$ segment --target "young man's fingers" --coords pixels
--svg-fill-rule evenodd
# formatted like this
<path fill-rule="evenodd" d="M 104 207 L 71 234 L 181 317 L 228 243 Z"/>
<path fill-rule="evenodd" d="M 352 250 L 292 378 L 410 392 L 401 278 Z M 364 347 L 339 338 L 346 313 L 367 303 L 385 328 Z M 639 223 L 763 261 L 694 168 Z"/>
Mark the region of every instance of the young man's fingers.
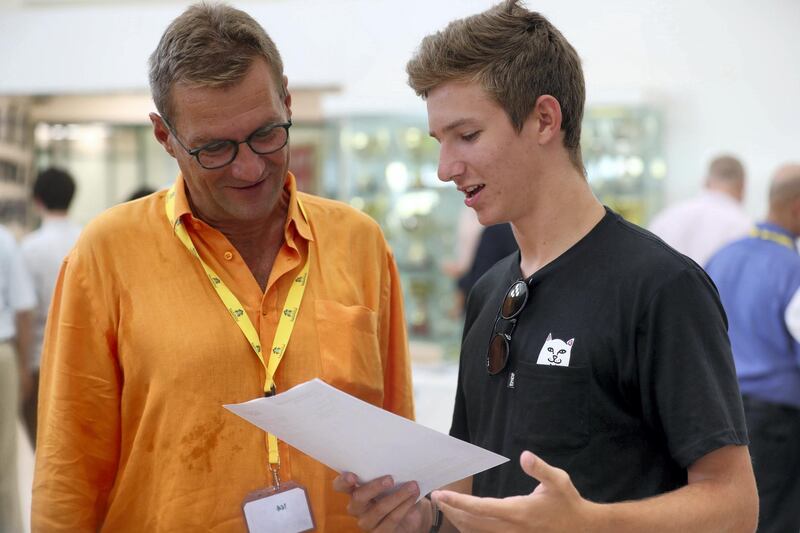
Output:
<path fill-rule="evenodd" d="M 359 514 L 351 513 L 359 517 L 358 524 L 361 529 L 371 531 L 377 528 L 396 510 L 406 504 L 410 500 L 412 506 L 419 495 L 419 490 L 416 482 L 407 482 L 399 487 L 398 490 L 377 498 L 372 499 L 363 509 Z M 381 529 L 390 529 L 381 527 Z"/>
<path fill-rule="evenodd" d="M 412 492 L 407 492 L 408 496 L 405 500 L 383 519 L 379 525 L 378 531 L 382 531 L 395 532 L 400 524 L 403 522 L 407 515 L 417 503 L 417 499 L 419 495 L 418 489 Z M 412 531 L 420 528 L 420 523 L 409 524 Z M 403 492 L 402 490 L 397 492 Z"/>
<path fill-rule="evenodd" d="M 462 533 L 484 533 L 504 531 L 508 529 L 508 524 L 496 518 L 485 516 L 451 506 L 443 502 L 437 503 L 447 519 Z"/>
<path fill-rule="evenodd" d="M 357 480 L 355 475 L 349 472 L 343 472 L 335 478 L 333 482 L 333 487 L 335 491 L 348 494 L 351 494 L 357 485 Z"/>
<path fill-rule="evenodd" d="M 472 515 L 483 516 L 491 518 L 502 518 L 507 515 L 507 499 L 483 498 L 451 491 L 442 490 L 433 492 L 432 497 L 433 501 L 439 505 L 444 504 L 455 510 L 466 512 Z"/>
<path fill-rule="evenodd" d="M 390 489 L 394 486 L 394 482 L 390 476 L 385 476 L 371 481 L 354 489 L 351 493 L 351 500 L 347 507 L 348 513 L 354 516 L 361 516 L 367 509 L 373 505 L 373 500 L 382 493 Z"/>
<path fill-rule="evenodd" d="M 528 451 L 523 451 L 520 457 L 520 464 L 523 471 L 544 485 L 555 488 L 565 488 L 566 485 L 571 483 L 569 476 L 564 470 L 551 466 L 539 457 Z"/>

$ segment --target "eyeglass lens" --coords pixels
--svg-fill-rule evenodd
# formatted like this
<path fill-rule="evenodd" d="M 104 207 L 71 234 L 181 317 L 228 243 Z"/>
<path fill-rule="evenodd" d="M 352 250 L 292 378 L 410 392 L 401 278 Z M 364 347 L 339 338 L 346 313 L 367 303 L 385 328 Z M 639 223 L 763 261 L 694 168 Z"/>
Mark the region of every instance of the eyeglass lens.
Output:
<path fill-rule="evenodd" d="M 288 128 L 282 125 L 257 130 L 245 141 L 256 154 L 265 155 L 275 152 L 285 146 L 288 140 Z M 227 165 L 235 158 L 240 144 L 233 141 L 223 141 L 203 148 L 197 153 L 198 163 L 207 168 L 216 168 Z"/>

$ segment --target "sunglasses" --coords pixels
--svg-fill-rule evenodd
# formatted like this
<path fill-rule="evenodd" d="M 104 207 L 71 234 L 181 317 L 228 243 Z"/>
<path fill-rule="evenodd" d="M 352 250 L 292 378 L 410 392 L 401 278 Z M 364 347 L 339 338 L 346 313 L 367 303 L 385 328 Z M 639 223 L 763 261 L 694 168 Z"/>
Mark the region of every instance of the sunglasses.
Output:
<path fill-rule="evenodd" d="M 511 285 L 506 294 L 499 309 L 495 320 L 487 354 L 487 370 L 490 375 L 496 375 L 504 370 L 508 361 L 512 336 L 519 316 L 528 301 L 529 291 L 528 283 L 524 280 L 518 280 Z"/>

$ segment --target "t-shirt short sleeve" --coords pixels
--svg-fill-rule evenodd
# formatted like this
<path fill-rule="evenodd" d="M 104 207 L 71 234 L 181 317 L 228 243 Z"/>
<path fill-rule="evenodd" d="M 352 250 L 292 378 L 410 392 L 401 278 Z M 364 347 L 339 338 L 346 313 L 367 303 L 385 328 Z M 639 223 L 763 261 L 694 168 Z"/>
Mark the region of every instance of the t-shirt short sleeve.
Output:
<path fill-rule="evenodd" d="M 698 268 L 686 268 L 674 274 L 659 287 L 645 307 L 636 334 L 641 402 L 644 419 L 653 431 L 664 434 L 669 453 L 681 467 L 686 468 L 708 453 L 727 445 L 747 445 L 747 432 L 728 334 L 725 314 L 715 287 L 706 274 Z"/>

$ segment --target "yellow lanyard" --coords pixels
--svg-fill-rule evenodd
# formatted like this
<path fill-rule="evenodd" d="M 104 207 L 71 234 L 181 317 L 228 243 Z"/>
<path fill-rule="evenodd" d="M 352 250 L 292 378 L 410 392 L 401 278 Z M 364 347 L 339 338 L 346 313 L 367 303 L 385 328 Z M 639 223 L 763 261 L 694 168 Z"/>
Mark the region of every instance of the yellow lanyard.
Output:
<path fill-rule="evenodd" d="M 791 238 L 783 234 L 765 229 L 756 227 L 751 230 L 750 235 L 760 239 L 772 241 L 787 247 L 795 251 L 795 243 Z"/>
<path fill-rule="evenodd" d="M 167 217 L 176 235 L 193 256 L 197 258 L 218 295 L 236 324 L 244 334 L 267 372 L 264 386 L 265 396 L 269 396 L 275 393 L 274 374 L 282 359 L 293 330 L 296 318 L 307 284 L 311 252 L 309 245 L 305 263 L 299 276 L 295 278 L 291 286 L 282 310 L 270 353 L 268 362 L 265 362 L 259 337 L 243 306 L 238 299 L 222 280 L 200 256 L 181 220 L 175 217 L 175 184 L 167 191 L 165 207 Z M 273 480 L 276 486 L 280 483 L 278 473 L 280 461 L 277 438 L 268 432 L 267 437 L 270 468 L 273 475 Z M 306 213 L 299 198 L 296 199 L 303 215 L 307 220 Z"/>

